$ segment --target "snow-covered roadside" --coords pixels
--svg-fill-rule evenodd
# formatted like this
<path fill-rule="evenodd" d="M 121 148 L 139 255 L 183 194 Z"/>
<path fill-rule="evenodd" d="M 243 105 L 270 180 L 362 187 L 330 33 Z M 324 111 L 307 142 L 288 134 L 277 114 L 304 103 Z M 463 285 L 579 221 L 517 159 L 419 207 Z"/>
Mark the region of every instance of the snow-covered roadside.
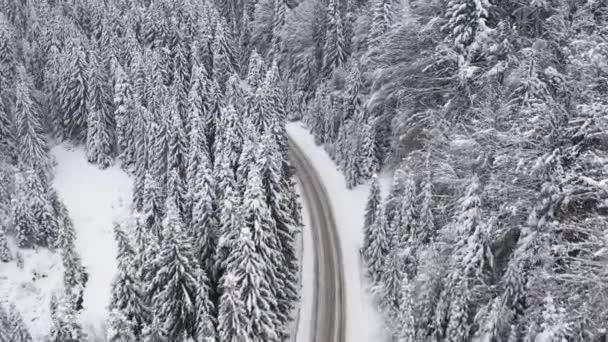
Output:
<path fill-rule="evenodd" d="M 87 162 L 83 147 L 72 147 L 66 144 L 60 144 L 51 151 L 57 162 L 55 173 L 54 185 L 60 197 L 67 207 L 76 231 L 76 246 L 89 275 L 84 294 L 84 308 L 82 318 L 83 324 L 88 331 L 98 334 L 105 323 L 111 291 L 111 283 L 117 268 L 116 259 L 116 247 L 113 235 L 113 222 L 119 222 L 129 216 L 132 192 L 132 179 L 116 165 L 104 170 Z"/>
<path fill-rule="evenodd" d="M 346 290 L 346 300 L 347 310 L 346 317 L 347 323 L 346 342 L 388 341 L 390 338 L 383 327 L 382 319 L 375 309 L 370 295 L 366 290 L 367 285 L 360 266 L 359 250 L 362 245 L 363 237 L 363 214 L 369 190 L 369 185 L 357 187 L 351 190 L 347 189 L 343 175 L 338 171 L 335 164 L 330 158 L 322 147 L 315 145 L 313 138 L 300 122 L 287 124 L 287 130 L 289 135 L 309 158 L 319 173 L 328 192 L 335 217 L 343 255 Z M 385 176 L 382 183 L 386 184 Z"/>
<path fill-rule="evenodd" d="M 310 342 L 314 333 L 311 331 L 313 315 L 314 295 L 314 263 L 313 256 L 314 250 L 313 245 L 312 234 L 310 230 L 310 218 L 307 208 L 303 205 L 302 212 L 303 222 L 302 233 L 300 237 L 302 243 L 302 247 L 300 256 L 301 264 L 300 274 L 301 286 L 301 292 L 299 313 L 297 317 L 298 321 L 296 325 L 297 332 L 295 342 Z M 298 182 L 297 189 L 301 199 L 302 193 Z"/>

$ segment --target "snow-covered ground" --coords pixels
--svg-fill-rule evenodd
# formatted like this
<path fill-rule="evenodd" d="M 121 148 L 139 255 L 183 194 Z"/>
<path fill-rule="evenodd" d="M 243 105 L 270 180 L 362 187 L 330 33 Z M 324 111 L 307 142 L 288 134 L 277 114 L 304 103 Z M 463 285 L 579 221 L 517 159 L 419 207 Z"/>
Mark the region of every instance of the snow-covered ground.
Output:
<path fill-rule="evenodd" d="M 82 318 L 83 324 L 90 332 L 98 334 L 104 325 L 107 314 L 107 308 L 111 292 L 111 283 L 117 268 L 116 259 L 116 246 L 113 234 L 113 222 L 120 222 L 128 217 L 132 200 L 132 179 L 116 165 L 104 170 L 87 162 L 86 156 L 83 147 L 72 147 L 66 144 L 60 144 L 51 150 L 57 162 L 55 172 L 54 187 L 67 207 L 74 224 L 76 232 L 76 246 L 82 258 L 83 263 L 89 275 L 84 294 L 84 308 Z"/>
<path fill-rule="evenodd" d="M 8 263 L 0 263 L 0 302 L 7 310 L 9 302 L 15 304 L 21 314 L 26 325 L 31 334 L 34 341 L 41 341 L 49 332 L 51 327 L 50 314 L 50 299 L 54 292 L 61 293 L 63 290 L 63 267 L 60 253 L 54 253 L 45 248 L 41 248 L 37 250 L 20 250 L 23 267 L 18 267 L 16 260 Z"/>
<path fill-rule="evenodd" d="M 301 238 L 302 244 L 301 257 L 301 297 L 299 315 L 296 324 L 297 329 L 296 342 L 310 342 L 313 335 L 311 331 L 313 317 L 314 293 L 314 251 L 312 235 L 310 228 L 310 218 L 306 207 L 303 206 L 302 210 L 303 224 Z M 301 199 L 301 192 L 299 183 L 297 189 Z"/>
<path fill-rule="evenodd" d="M 352 342 L 387 341 L 391 338 L 383 327 L 382 319 L 374 307 L 371 296 L 366 290 L 367 282 L 363 275 L 359 255 L 359 250 L 362 245 L 363 237 L 363 214 L 369 190 L 369 185 L 361 186 L 351 190 L 347 189 L 343 175 L 338 171 L 335 164 L 330 158 L 322 147 L 315 145 L 313 137 L 300 122 L 287 124 L 287 130 L 289 135 L 298 145 L 311 161 L 319 173 L 328 192 L 334 213 L 344 260 L 344 269 L 346 288 L 346 298 L 347 309 L 346 318 L 347 324 L 346 341 Z M 383 188 L 387 187 L 387 177 L 381 177 Z M 298 341 L 311 341 L 309 340 L 298 339 Z"/>

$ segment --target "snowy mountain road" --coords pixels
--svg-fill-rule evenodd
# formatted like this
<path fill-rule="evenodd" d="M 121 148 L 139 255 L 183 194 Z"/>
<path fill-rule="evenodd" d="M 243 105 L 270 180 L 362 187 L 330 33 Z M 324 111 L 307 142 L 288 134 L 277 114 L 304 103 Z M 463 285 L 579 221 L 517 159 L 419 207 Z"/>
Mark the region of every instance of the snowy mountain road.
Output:
<path fill-rule="evenodd" d="M 301 185 L 304 204 L 307 208 L 309 213 L 315 254 L 314 263 L 315 278 L 313 312 L 311 332 L 313 342 L 344 342 L 346 331 L 346 314 L 344 276 L 342 264 L 342 254 L 335 222 L 327 192 L 316 169 L 298 146 L 290 139 L 289 144 L 289 152 L 292 163 L 296 169 L 296 173 Z M 306 322 L 298 322 L 302 324 Z"/>

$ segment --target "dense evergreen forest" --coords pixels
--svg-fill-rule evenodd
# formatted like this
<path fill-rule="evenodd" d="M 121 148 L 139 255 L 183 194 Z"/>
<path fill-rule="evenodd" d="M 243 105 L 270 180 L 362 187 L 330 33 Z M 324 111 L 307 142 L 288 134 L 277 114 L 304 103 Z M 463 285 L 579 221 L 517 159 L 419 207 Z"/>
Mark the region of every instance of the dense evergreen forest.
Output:
<path fill-rule="evenodd" d="M 607 157 L 608 141 L 608 2 L 601 0 L 211 0 L 2 0 L 0 19 L 0 171 L 0 260 L 16 258 L 9 242 L 15 240 L 21 248 L 47 247 L 63 253 L 66 289 L 51 302 L 53 327 L 48 341 L 83 341 L 85 333 L 77 320 L 87 276 L 74 247 L 74 232 L 68 213 L 51 186 L 53 164 L 48 145 L 58 140 L 86 145 L 88 160 L 103 168 L 117 162 L 135 178 L 132 221 L 114 228 L 119 250 L 119 272 L 114 283 L 107 337 L 111 341 L 285 341 L 298 295 L 295 241 L 301 222 L 287 151 L 285 120 L 302 120 L 342 171 L 351 188 L 372 181 L 365 217 L 365 238 L 361 253 L 378 307 L 394 337 L 402 341 L 595 341 L 604 338 L 608 313 Z M 7 305 L 0 312 L 0 340 L 30 341 L 17 306 Z M 382 170 L 394 173 L 390 192 L 383 199 L 376 174 Z"/>
<path fill-rule="evenodd" d="M 295 241 L 300 225 L 300 209 L 287 156 L 285 93 L 279 63 L 266 50 L 262 56 L 241 30 L 243 20 L 254 14 L 254 4 L 187 0 L 183 1 L 10 1 L 3 1 L 0 16 L 0 152 L 2 164 L 0 257 L 5 262 L 19 256 L 17 249 L 46 248 L 60 252 L 63 258 L 65 291 L 56 295 L 51 302 L 52 327 L 46 340 L 56 342 L 85 341 L 88 333 L 78 322 L 88 275 L 74 246 L 75 232 L 66 209 L 52 187 L 53 161 L 48 148 L 59 140 L 85 146 L 88 161 L 104 168 L 117 163 L 134 177 L 133 218 L 114 227 L 118 251 L 118 272 L 113 284 L 108 323 L 108 341 L 284 341 L 290 336 L 295 307 L 299 299 L 298 270 Z M 32 341 L 16 306 L 5 303 L 0 315 L 0 341 Z"/>
<path fill-rule="evenodd" d="M 403 341 L 574 341 L 597 341 L 605 339 L 607 308 L 607 227 L 608 69 L 608 2 L 588 0 L 489 0 L 407 1 L 402 5 L 380 0 L 342 17 L 355 23 L 351 41 L 344 45 L 350 56 L 326 84 L 336 96 L 324 101 L 340 119 L 329 122 L 310 114 L 308 120 L 313 131 L 341 164 L 347 177 L 355 184 L 382 165 L 396 169 L 390 193 L 383 199 L 374 180 L 365 216 L 366 239 L 362 251 L 377 301 L 393 334 Z M 354 103 L 355 115 L 349 120 L 346 108 Z M 367 125 L 371 125 L 372 144 L 368 143 Z M 360 134 L 360 140 L 340 139 Z M 358 30 L 369 26 L 369 35 Z"/>

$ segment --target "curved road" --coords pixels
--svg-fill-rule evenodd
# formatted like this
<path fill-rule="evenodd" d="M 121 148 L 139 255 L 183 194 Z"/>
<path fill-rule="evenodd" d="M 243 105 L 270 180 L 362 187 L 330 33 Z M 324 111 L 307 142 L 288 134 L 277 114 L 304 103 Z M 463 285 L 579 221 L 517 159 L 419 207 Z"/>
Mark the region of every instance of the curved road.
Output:
<path fill-rule="evenodd" d="M 296 174 L 300 182 L 305 204 L 309 213 L 314 247 L 315 251 L 314 267 L 315 275 L 313 317 L 310 323 L 311 327 L 312 342 L 345 342 L 346 330 L 346 314 L 344 277 L 342 265 L 342 258 L 337 231 L 327 192 L 321 181 L 318 173 L 310 161 L 298 146 L 290 138 L 289 143 L 289 157 L 296 170 Z M 299 322 L 304 325 L 307 322 Z"/>

